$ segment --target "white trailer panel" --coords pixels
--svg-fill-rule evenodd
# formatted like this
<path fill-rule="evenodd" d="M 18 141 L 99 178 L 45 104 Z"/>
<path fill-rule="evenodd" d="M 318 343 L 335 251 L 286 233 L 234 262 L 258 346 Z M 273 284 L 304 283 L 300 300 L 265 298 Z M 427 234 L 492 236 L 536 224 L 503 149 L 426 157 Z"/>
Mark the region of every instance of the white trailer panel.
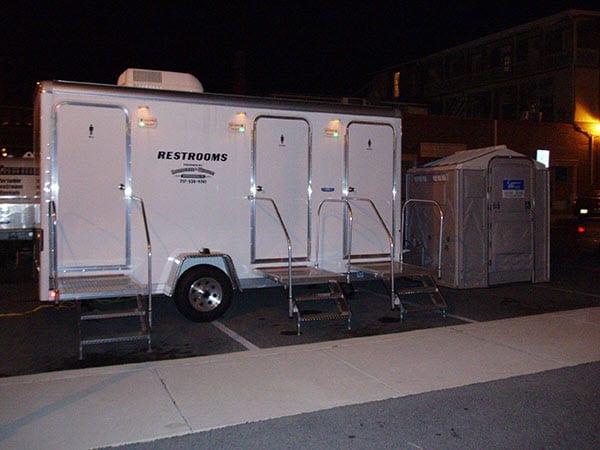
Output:
<path fill-rule="evenodd" d="M 376 222 L 358 198 L 369 198 L 376 205 L 393 236 L 399 217 L 400 116 L 393 110 L 330 104 L 315 104 L 209 94 L 164 92 L 124 87 L 90 85 L 61 82 L 42 82 L 36 99 L 36 131 L 42 171 L 42 225 L 45 240 L 40 258 L 40 299 L 52 301 L 56 279 L 124 273 L 143 284 L 152 276 L 152 293 L 177 294 L 178 279 L 195 266 L 212 266 L 226 275 L 234 288 L 273 285 L 254 271 L 260 265 L 276 265 L 288 259 L 286 237 L 272 204 L 258 199 L 267 196 L 277 207 L 290 237 L 294 262 L 344 271 L 347 261 L 347 211 L 342 202 L 323 206 L 321 217 L 317 213 L 322 200 L 348 198 L 356 214 L 351 254 L 372 260 L 389 260 L 389 241 L 385 233 L 373 232 Z M 151 246 L 151 268 L 146 267 L 148 252 L 143 217 L 145 211 Z M 68 298 L 81 298 L 76 291 Z"/>

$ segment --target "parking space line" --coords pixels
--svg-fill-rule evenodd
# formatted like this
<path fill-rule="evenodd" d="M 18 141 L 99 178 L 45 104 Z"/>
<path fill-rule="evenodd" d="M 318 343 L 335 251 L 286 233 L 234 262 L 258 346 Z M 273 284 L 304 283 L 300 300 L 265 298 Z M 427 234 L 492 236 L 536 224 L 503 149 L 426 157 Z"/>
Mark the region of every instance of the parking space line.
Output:
<path fill-rule="evenodd" d="M 453 314 L 446 314 L 446 317 L 448 317 L 463 321 L 469 323 L 479 323 L 481 322 L 473 319 L 466 318 L 466 317 Z"/>
<path fill-rule="evenodd" d="M 211 322 L 214 326 L 227 335 L 243 346 L 248 350 L 260 350 L 260 348 L 249 341 L 232 330 L 217 320 Z"/>
<path fill-rule="evenodd" d="M 579 295 L 595 297 L 600 297 L 600 295 L 592 293 L 575 290 L 561 288 L 557 288 L 552 286 L 548 286 L 535 284 L 533 286 L 538 288 L 542 288 L 556 291 Z"/>

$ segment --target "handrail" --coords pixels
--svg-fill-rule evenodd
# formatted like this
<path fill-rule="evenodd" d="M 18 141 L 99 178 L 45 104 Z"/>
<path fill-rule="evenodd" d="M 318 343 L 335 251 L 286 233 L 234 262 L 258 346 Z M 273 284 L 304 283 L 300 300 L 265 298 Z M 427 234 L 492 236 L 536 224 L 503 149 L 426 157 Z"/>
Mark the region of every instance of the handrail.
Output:
<path fill-rule="evenodd" d="M 406 210 L 409 205 L 413 203 L 422 203 L 433 204 L 437 209 L 439 214 L 440 220 L 440 226 L 438 244 L 438 254 L 437 277 L 441 279 L 442 251 L 443 229 L 444 220 L 444 216 L 443 211 L 439 203 L 433 200 L 423 199 L 408 199 L 404 204 L 402 208 L 401 220 L 402 220 L 400 231 L 401 233 L 401 244 L 400 261 L 403 262 L 404 246 L 404 237 L 406 221 Z"/>
<path fill-rule="evenodd" d="M 128 196 L 139 203 L 141 207 L 141 212 L 145 230 L 147 250 L 147 279 L 148 313 L 148 324 L 151 329 L 152 325 L 152 249 L 150 236 L 145 206 L 143 199 L 133 195 Z"/>
<path fill-rule="evenodd" d="M 117 188 L 125 192 L 126 197 L 138 202 L 141 207 L 142 218 L 144 226 L 146 239 L 147 251 L 147 285 L 148 307 L 148 324 L 151 329 L 152 325 L 152 249 L 145 206 L 143 199 L 128 193 L 124 184 L 119 184 Z"/>
<path fill-rule="evenodd" d="M 344 199 L 327 198 L 322 201 L 319 205 L 317 212 L 318 218 L 318 225 L 316 237 L 316 250 L 315 261 L 318 268 L 319 262 L 319 243 L 321 224 L 321 210 L 324 204 L 328 202 L 345 203 L 348 209 L 348 228 L 347 245 L 349 257 L 351 255 L 352 235 L 352 231 L 353 215 L 351 206 L 348 200 Z M 352 258 L 348 257 L 347 270 L 347 281 L 349 282 L 350 273 L 351 269 L 351 259 Z"/>
<path fill-rule="evenodd" d="M 288 255 L 288 291 L 289 313 L 290 318 L 293 316 L 293 312 L 292 271 L 292 242 L 289 233 L 277 206 L 275 201 L 271 198 L 267 197 L 259 197 L 251 195 L 246 198 L 251 201 L 254 200 L 265 201 L 271 203 L 273 207 L 278 219 L 287 241 Z"/>
<path fill-rule="evenodd" d="M 394 256 L 395 250 L 393 237 L 385 223 L 375 204 L 371 199 L 367 198 L 349 197 L 344 197 L 348 200 L 352 201 L 367 202 L 371 206 L 384 230 L 388 238 L 389 243 L 390 247 L 390 283 L 392 300 L 392 310 L 395 306 L 395 275 Z"/>
<path fill-rule="evenodd" d="M 56 291 L 58 287 L 58 279 L 57 244 L 57 218 L 56 205 L 54 200 L 50 200 L 48 204 L 48 214 L 51 221 L 49 228 L 50 254 L 50 261 L 51 265 L 50 272 L 50 290 Z"/>

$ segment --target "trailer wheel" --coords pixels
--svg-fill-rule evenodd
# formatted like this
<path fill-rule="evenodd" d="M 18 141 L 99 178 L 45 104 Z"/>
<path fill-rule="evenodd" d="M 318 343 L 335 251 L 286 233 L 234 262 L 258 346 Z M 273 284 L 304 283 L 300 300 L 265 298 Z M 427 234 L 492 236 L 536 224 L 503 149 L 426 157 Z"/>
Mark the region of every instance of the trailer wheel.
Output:
<path fill-rule="evenodd" d="M 174 300 L 177 308 L 182 315 L 188 319 L 195 322 L 205 322 L 214 320 L 223 315 L 232 303 L 233 294 L 233 290 L 231 282 L 228 276 L 222 271 L 214 266 L 197 266 L 188 270 L 180 277 L 175 291 Z"/>

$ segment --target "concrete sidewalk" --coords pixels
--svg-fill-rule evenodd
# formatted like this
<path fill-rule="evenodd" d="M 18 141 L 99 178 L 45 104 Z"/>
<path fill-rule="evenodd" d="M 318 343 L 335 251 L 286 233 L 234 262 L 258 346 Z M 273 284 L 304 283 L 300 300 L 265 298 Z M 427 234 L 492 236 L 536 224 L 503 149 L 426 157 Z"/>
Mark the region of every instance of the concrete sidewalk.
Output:
<path fill-rule="evenodd" d="M 91 448 L 151 440 L 227 426 L 426 392 L 523 375 L 600 360 L 600 308 L 584 309 L 503 320 L 314 344 L 167 361 L 59 372 L 0 379 L 0 448 L 52 449 Z"/>

